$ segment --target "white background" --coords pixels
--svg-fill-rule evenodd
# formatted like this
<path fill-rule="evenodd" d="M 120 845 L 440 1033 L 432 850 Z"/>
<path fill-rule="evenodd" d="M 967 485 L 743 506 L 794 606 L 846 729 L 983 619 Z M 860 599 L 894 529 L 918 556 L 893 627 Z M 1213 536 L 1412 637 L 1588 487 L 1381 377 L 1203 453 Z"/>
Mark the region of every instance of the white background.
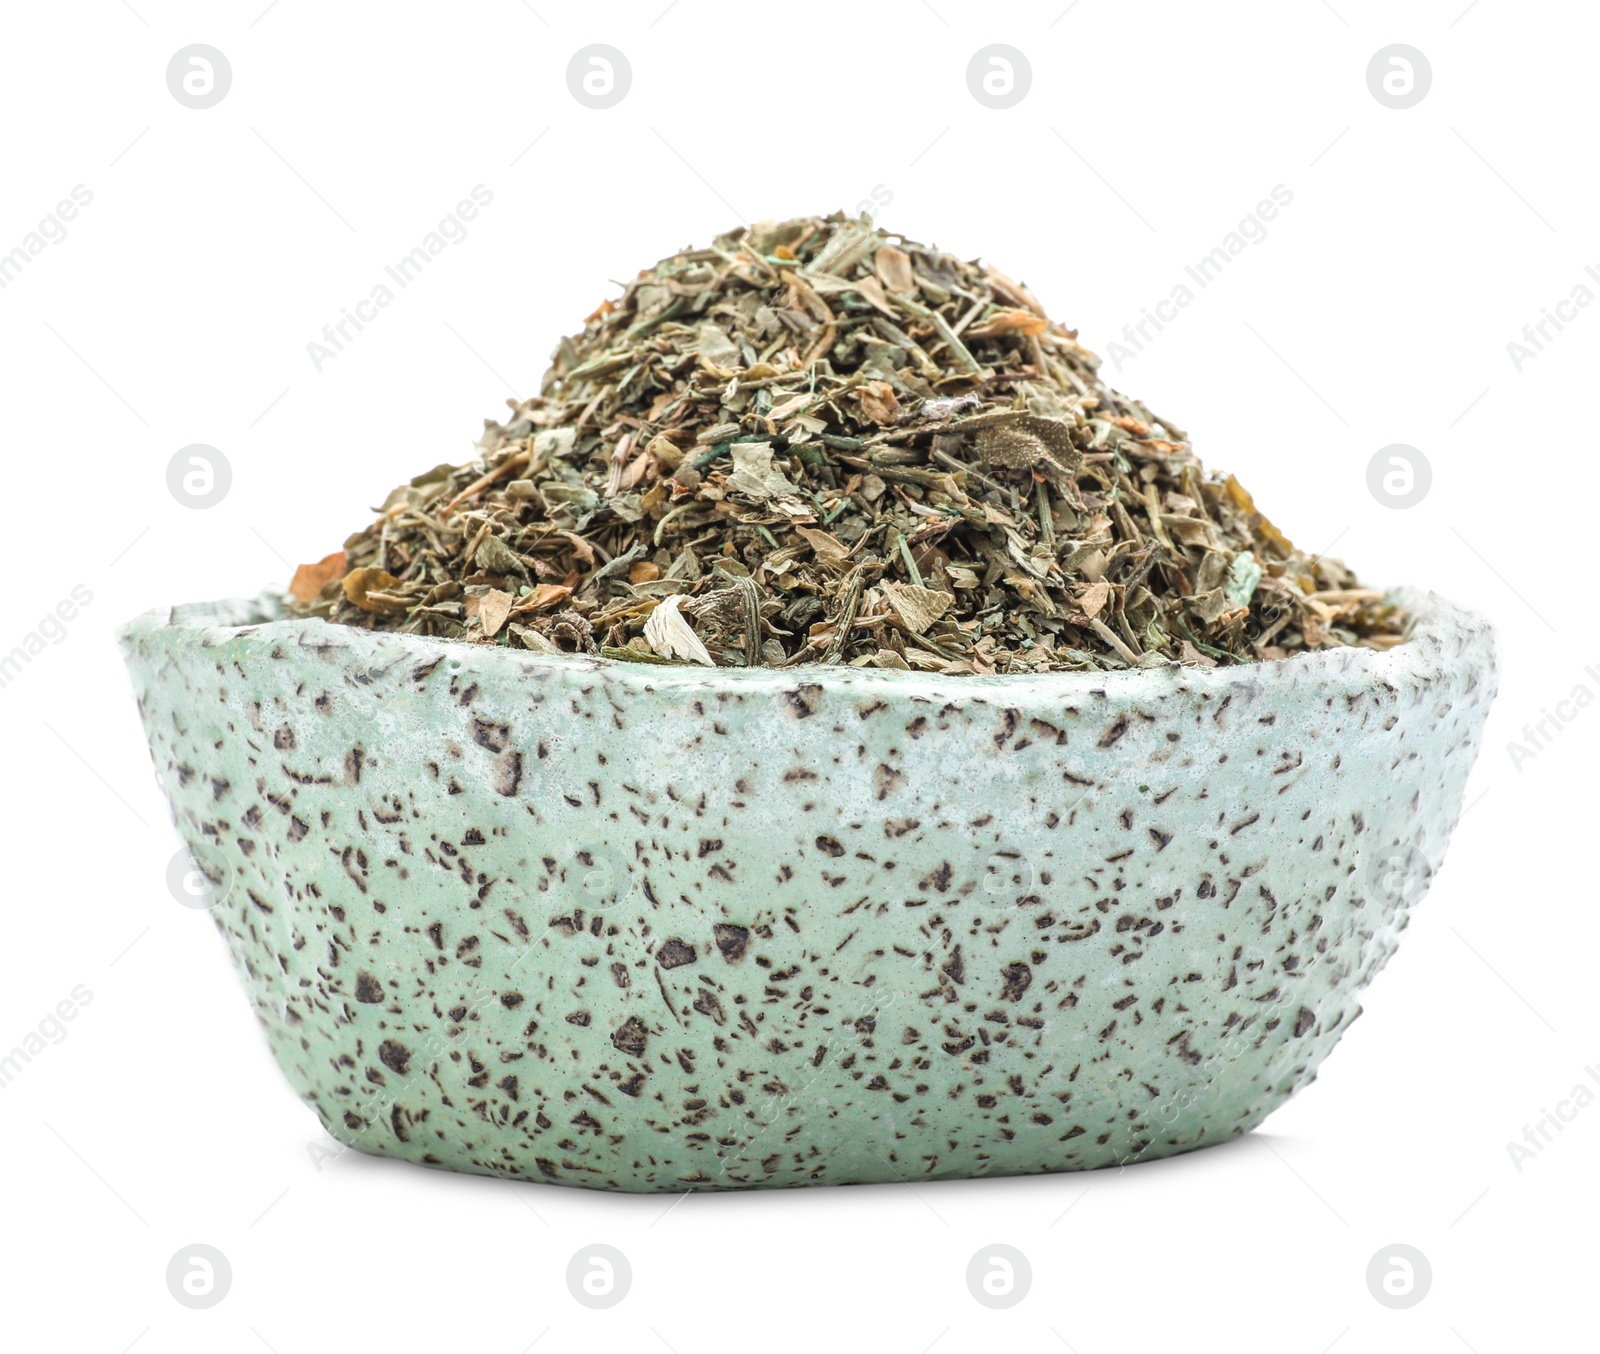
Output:
<path fill-rule="evenodd" d="M 15 1350 L 526 1350 L 968 1350 L 1505 1351 L 1593 1346 L 1597 1104 L 1518 1170 L 1506 1147 L 1600 1064 L 1594 981 L 1593 769 L 1600 709 L 1589 708 L 1520 766 L 1507 744 L 1580 685 L 1600 693 L 1594 564 L 1596 306 L 1517 371 L 1506 344 L 1600 266 L 1591 6 L 1502 0 L 993 3 L 816 0 L 789 6 L 482 0 L 453 5 L 84 0 L 4 7 L 0 252 L 19 244 L 80 183 L 94 200 L 0 292 L 0 429 L 5 455 L 0 650 L 10 649 L 79 583 L 94 600 L 0 695 L 7 873 L 0 961 L 0 1051 L 23 1039 L 79 983 L 93 999 L 1 1094 L 0 1342 Z M 307 1144 L 326 1141 L 275 1070 L 206 914 L 177 907 L 163 881 L 175 841 L 111 636 L 129 616 L 154 605 L 249 593 L 336 547 L 395 483 L 443 459 L 459 460 L 507 394 L 533 392 L 552 344 L 638 268 L 746 219 L 828 211 L 891 195 L 879 223 L 1007 269 L 1100 352 L 1280 183 L 1294 194 L 1267 234 L 1111 380 L 1190 431 L 1207 463 L 1235 471 L 1294 540 L 1348 558 L 1370 582 L 1428 584 L 1493 616 L 1502 643 L 1502 688 L 1450 857 L 1358 1022 L 1310 1089 L 1250 1138 L 1194 1156 L 1093 1175 L 710 1197 L 618 1197 L 446 1175 L 348 1153 L 318 1169 Z M 469 232 L 319 373 L 305 348 L 478 183 L 494 195 Z M 1022 1249 L 1035 1276 L 1026 1301 L 997 1313 L 971 1299 L 962 1276 L 975 1250 L 996 1241 Z M 568 1296 L 567 1260 L 594 1241 L 621 1248 L 635 1275 L 625 1302 L 595 1313 Z M 196 1241 L 224 1251 L 234 1280 L 222 1304 L 196 1313 L 168 1296 L 167 1260 Z M 1434 1284 L 1420 1306 L 1392 1312 L 1368 1295 L 1368 1259 L 1396 1241 L 1426 1253 Z M 196 512 L 168 494 L 166 463 L 192 441 L 219 447 L 234 471 L 224 502 Z M 594 41 L 625 52 L 634 81 L 618 107 L 595 112 L 568 93 L 567 60 Z M 168 58 L 195 41 L 227 54 L 233 86 L 215 108 L 183 108 L 165 84 Z M 1398 512 L 1368 493 L 1367 462 L 1394 441 L 1420 448 L 1435 476 L 1423 503 Z M 1027 54 L 1033 87 L 1011 110 L 984 108 L 965 84 L 972 53 L 999 41 Z M 1368 59 L 1396 41 L 1425 52 L 1434 80 L 1421 104 L 1396 112 L 1368 93 Z"/>

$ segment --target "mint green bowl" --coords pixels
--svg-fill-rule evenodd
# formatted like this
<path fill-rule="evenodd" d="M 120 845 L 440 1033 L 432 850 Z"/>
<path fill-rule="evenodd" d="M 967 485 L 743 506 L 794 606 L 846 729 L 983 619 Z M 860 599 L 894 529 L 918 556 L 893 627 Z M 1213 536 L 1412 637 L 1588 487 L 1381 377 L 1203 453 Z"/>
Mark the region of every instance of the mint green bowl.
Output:
<path fill-rule="evenodd" d="M 121 635 L 159 781 L 195 862 L 211 881 L 212 913 L 283 1072 L 333 1136 L 364 1151 L 461 1171 L 617 1190 L 670 1191 L 955 1178 L 1096 1168 L 1185 1152 L 1247 1133 L 1307 1082 L 1358 1012 L 1357 994 L 1385 962 L 1447 847 L 1497 678 L 1488 624 L 1431 594 L 1399 594 L 1416 619 L 1408 642 L 1386 652 L 1342 649 L 1243 667 L 977 678 L 876 670 L 663 668 L 449 643 L 285 617 L 273 597 L 151 612 Z"/>

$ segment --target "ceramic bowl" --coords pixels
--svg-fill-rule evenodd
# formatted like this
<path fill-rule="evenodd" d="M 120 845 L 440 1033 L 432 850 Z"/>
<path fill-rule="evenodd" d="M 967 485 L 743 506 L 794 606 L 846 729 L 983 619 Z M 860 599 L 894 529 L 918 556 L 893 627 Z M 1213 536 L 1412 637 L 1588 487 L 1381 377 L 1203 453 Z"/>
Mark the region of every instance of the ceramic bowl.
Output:
<path fill-rule="evenodd" d="M 780 671 L 647 666 L 457 644 L 286 617 L 273 597 L 162 610 L 134 620 L 121 636 L 157 772 L 235 965 L 283 1072 L 332 1136 L 361 1150 L 448 1169 L 614 1190 L 673 1191 L 936 1179 L 1096 1168 L 1185 1152 L 1245 1134 L 1308 1082 L 1359 1011 L 1357 993 L 1385 963 L 1446 849 L 1497 681 L 1492 634 L 1485 621 L 1431 594 L 1400 593 L 1415 620 L 1409 641 L 1386 652 L 1349 648 L 1242 667 L 975 678 L 834 667 Z"/>

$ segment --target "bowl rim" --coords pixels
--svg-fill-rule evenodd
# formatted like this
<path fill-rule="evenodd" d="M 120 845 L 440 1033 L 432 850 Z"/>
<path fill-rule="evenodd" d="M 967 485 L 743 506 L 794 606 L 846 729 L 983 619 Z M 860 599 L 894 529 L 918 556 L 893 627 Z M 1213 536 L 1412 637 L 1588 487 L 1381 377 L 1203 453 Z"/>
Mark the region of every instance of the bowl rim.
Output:
<path fill-rule="evenodd" d="M 1427 684 L 1446 672 L 1474 666 L 1493 676 L 1497 665 L 1494 629 L 1486 617 L 1430 591 L 1400 586 L 1385 595 L 1408 613 L 1406 641 L 1387 649 L 1350 646 L 1210 668 L 1170 663 L 1133 669 L 977 675 L 815 664 L 787 668 L 657 665 L 586 655 L 559 655 L 350 626 L 317 617 L 288 615 L 283 591 L 269 588 L 256 596 L 152 608 L 120 626 L 116 638 L 128 658 L 142 641 L 168 648 L 232 649 L 241 655 L 288 644 L 323 656 L 341 649 L 364 668 L 385 668 L 397 661 L 447 659 L 456 670 L 521 672 L 547 677 L 599 678 L 627 690 L 719 690 L 791 694 L 806 686 L 861 695 L 869 692 L 943 701 L 1004 696 L 1008 705 L 1082 696 L 1155 697 L 1180 689 L 1203 695 L 1289 682 L 1317 685 L 1332 694 Z"/>

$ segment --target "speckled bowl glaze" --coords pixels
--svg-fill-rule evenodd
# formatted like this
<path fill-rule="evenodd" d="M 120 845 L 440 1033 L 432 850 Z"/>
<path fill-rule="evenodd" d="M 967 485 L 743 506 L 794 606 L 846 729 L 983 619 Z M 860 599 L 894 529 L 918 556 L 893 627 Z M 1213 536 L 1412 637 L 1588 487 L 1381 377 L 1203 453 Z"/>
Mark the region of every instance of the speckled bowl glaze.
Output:
<path fill-rule="evenodd" d="M 1384 963 L 1447 846 L 1497 681 L 1487 623 L 1432 595 L 1400 594 L 1416 618 L 1410 641 L 1390 651 L 1338 650 L 1246 667 L 980 678 L 841 668 L 778 671 L 653 667 L 438 642 L 284 617 L 273 598 L 177 608 L 136 619 L 122 635 L 157 774 L 192 856 L 215 883 L 214 917 L 284 1073 L 334 1137 L 361 1150 L 455 1170 L 616 1190 L 671 1191 L 937 1179 L 1095 1168 L 1193 1150 L 1246 1133 L 1305 1084 L 1359 1011 L 1356 995 Z"/>

